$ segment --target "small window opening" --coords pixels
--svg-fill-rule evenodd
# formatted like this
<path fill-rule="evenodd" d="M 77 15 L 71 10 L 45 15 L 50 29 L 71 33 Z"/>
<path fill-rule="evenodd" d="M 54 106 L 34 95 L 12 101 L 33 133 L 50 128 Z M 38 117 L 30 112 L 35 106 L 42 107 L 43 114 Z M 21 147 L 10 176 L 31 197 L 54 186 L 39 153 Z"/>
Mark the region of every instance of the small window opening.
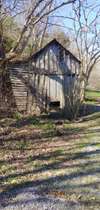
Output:
<path fill-rule="evenodd" d="M 49 107 L 50 105 L 50 109 L 56 109 L 60 108 L 60 101 L 54 101 L 50 102 Z"/>
<path fill-rule="evenodd" d="M 74 73 L 68 73 L 67 76 L 70 77 L 75 77 L 77 75 Z"/>

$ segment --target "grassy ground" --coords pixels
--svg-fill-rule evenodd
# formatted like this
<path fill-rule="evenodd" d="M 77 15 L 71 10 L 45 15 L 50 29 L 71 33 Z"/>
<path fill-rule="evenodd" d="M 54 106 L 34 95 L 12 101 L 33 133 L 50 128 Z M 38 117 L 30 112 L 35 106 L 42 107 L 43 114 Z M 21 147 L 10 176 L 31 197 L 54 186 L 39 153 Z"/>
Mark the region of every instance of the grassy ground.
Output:
<path fill-rule="evenodd" d="M 90 103 L 90 102 L 93 103 L 97 101 L 98 102 L 100 102 L 100 91 L 98 91 L 86 90 L 85 95 L 85 97 L 86 101 Z"/>
<path fill-rule="evenodd" d="M 70 202 L 78 202 L 83 205 L 85 210 L 91 209 L 95 210 L 99 209 L 100 205 L 100 137 L 100 113 L 97 113 L 83 118 L 82 122 L 75 122 L 71 123 L 66 120 L 54 120 L 41 118 L 30 117 L 22 119 L 1 119 L 0 122 L 0 190 L 1 194 L 2 202 L 5 202 L 3 195 L 8 195 L 16 188 L 22 188 L 26 186 L 37 186 L 39 192 L 43 194 L 47 194 L 52 195 L 59 197 L 64 198 Z M 12 195 L 12 203 L 15 199 Z M 9 197 L 6 196 L 6 202 Z"/>

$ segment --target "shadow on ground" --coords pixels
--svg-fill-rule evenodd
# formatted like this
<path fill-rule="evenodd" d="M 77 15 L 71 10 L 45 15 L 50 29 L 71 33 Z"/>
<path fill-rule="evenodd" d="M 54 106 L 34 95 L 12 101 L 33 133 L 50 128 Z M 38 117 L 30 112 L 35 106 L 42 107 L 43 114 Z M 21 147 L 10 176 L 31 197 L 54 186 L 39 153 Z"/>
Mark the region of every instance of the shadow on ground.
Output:
<path fill-rule="evenodd" d="M 11 186 L 6 188 L 5 192 L 1 193 L 0 197 L 3 206 L 10 205 L 12 204 L 11 198 L 12 199 L 21 194 L 30 193 L 30 191 L 37 195 L 38 193 L 40 201 L 43 202 L 43 198 L 44 198 L 46 202 L 49 199 L 51 199 L 44 196 L 52 195 L 65 198 L 70 204 L 72 201 L 68 198 L 75 194 L 75 199 L 77 200 L 72 202 L 74 206 L 76 202 L 77 201 L 80 205 L 84 205 L 84 208 L 90 206 L 94 207 L 94 209 L 100 206 L 99 195 L 100 194 L 96 191 L 99 190 L 100 182 L 98 181 L 88 184 L 83 184 L 79 181 L 76 186 L 76 184 L 70 182 L 75 179 L 79 179 L 83 177 L 91 175 L 91 176 L 95 175 L 99 175 L 100 171 L 100 167 L 91 168 L 91 164 L 92 166 L 97 163 L 91 161 L 85 164 L 70 166 L 65 166 L 66 168 L 71 167 L 79 167 L 82 169 L 79 171 L 73 172 L 68 175 L 67 174 L 65 175 L 53 176 L 43 179 L 41 178 L 35 181 L 27 181 L 23 183 Z M 52 168 L 52 170 L 59 169 L 61 162 L 57 163 L 55 163 L 51 165 L 45 166 L 42 167 L 37 170 L 29 171 L 26 173 L 37 173 L 49 170 Z M 26 203 L 30 202 L 29 198 L 25 197 L 25 200 L 21 201 L 13 201 L 13 205 L 25 204 Z M 23 173 L 21 174 L 12 174 L 13 178 L 18 176 L 22 176 L 27 175 Z M 98 199 L 93 199 L 94 194 L 98 193 Z M 77 155 L 76 155 L 72 159 L 77 159 L 81 157 Z M 87 156 L 87 155 L 85 152 L 81 158 L 83 158 Z M 93 155 L 94 153 L 90 152 L 89 154 L 88 152 L 88 156 Z M 9 177 L 4 177 L 5 180 L 12 176 L 10 174 Z M 95 155 L 99 153 L 100 151 L 95 151 Z M 88 170 L 83 170 L 86 166 Z M 55 155 L 53 154 L 49 154 L 50 156 Z M 95 190 L 93 194 L 92 190 Z M 2 177 L 0 181 L 2 182 Z M 65 162 L 65 158 L 64 156 L 64 160 Z M 91 194 L 89 191 L 91 190 Z M 41 196 L 43 196 L 42 198 L 41 200 Z M 36 203 L 36 199 L 35 197 L 35 201 Z M 34 198 L 32 201 L 34 202 Z M 89 190 L 84 190 L 87 189 Z M 10 197 L 10 202 L 9 200 Z"/>
<path fill-rule="evenodd" d="M 84 205 L 84 208 L 90 206 L 95 207 L 93 208 L 100 206 L 99 195 L 99 188 L 100 184 L 99 179 L 96 180 L 92 182 L 88 180 L 91 183 L 81 183 L 81 180 L 86 177 L 88 177 L 99 176 L 100 172 L 99 162 L 96 161 L 98 160 L 92 160 L 95 156 L 99 157 L 100 153 L 100 149 L 97 149 L 93 151 L 83 152 L 73 152 L 73 154 L 70 153 L 67 149 L 63 151 L 65 152 L 57 151 L 48 153 L 40 154 L 36 156 L 35 155 L 31 156 L 31 159 L 20 159 L 20 161 L 24 161 L 24 165 L 28 162 L 37 160 L 40 161 L 49 161 L 53 156 L 54 160 L 53 163 L 49 163 L 49 162 L 32 170 L 28 170 L 24 172 L 20 172 L 12 173 L 8 175 L 4 175 L 0 177 L 0 182 L 2 186 L 7 180 L 16 178 L 20 179 L 25 176 L 28 175 L 28 176 L 33 174 L 34 175 L 41 174 L 40 178 L 36 180 L 30 181 L 25 181 L 19 184 L 13 184 L 6 186 L 5 190 L 0 195 L 0 200 L 2 205 L 4 206 L 9 205 L 7 204 L 12 205 L 12 200 L 21 194 L 30 193 L 30 191 L 39 196 L 40 201 L 43 202 L 43 197 L 46 202 L 51 198 L 45 196 L 49 195 L 48 196 L 52 195 L 55 197 L 61 197 L 65 199 L 71 205 L 73 201 L 73 206 L 77 201 L 80 205 Z M 25 200 L 21 201 L 13 201 L 13 205 L 25 204 L 26 203 L 30 202 L 29 197 L 28 199 L 26 195 Z M 53 176 L 47 176 L 47 178 L 43 178 L 41 173 L 47 172 L 46 173 L 50 172 L 51 169 L 52 171 Z M 65 171 L 66 169 L 66 174 L 56 175 L 56 172 L 61 169 Z M 8 163 L 12 164 L 17 161 L 18 161 L 17 157 L 16 159 L 10 159 Z M 75 195 L 76 202 L 72 200 L 72 195 Z M 80 146 L 81 149 L 82 144 L 78 145 L 76 142 L 75 145 L 76 148 Z M 94 194 L 96 197 L 96 199 L 94 199 Z M 67 173 L 68 169 L 70 172 Z M 95 142 L 94 145 L 91 146 L 95 146 Z M 79 159 L 79 164 L 78 162 Z M 36 203 L 36 198 L 35 201 Z"/>
<path fill-rule="evenodd" d="M 0 139 L 2 142 L 0 149 L 3 155 L 1 155 L 0 166 L 3 166 L 2 173 L 0 176 L 0 185 L 3 190 L 0 194 L 0 202 L 2 206 L 10 205 L 23 204 L 33 202 L 48 202 L 48 200 L 53 199 L 49 196 L 64 198 L 69 205 L 75 205 L 77 201 L 77 203 L 82 206 L 87 210 L 91 209 L 95 210 L 99 209 L 100 203 L 100 190 L 99 192 L 100 184 L 99 178 L 100 172 L 100 140 L 99 136 L 100 132 L 100 113 L 95 113 L 95 114 L 88 116 L 83 117 L 81 122 L 77 122 L 71 123 L 65 119 L 60 118 L 56 119 L 54 116 L 49 118 L 44 115 L 40 117 L 29 117 L 17 120 L 0 121 L 0 126 L 5 129 L 0 131 Z M 32 194 L 40 196 L 33 199 L 31 197 L 27 197 L 27 194 L 24 198 L 25 193 Z M 19 198 L 22 194 L 23 199 Z M 6 124 L 7 123 L 8 127 L 6 130 Z"/>

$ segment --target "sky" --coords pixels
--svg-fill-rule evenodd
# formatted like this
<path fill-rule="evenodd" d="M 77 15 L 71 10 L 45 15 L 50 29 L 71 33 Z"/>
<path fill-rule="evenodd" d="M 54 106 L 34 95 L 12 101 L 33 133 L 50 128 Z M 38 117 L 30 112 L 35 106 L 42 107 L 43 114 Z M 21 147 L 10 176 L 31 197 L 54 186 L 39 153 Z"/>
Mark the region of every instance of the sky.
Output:
<path fill-rule="evenodd" d="M 54 18 L 54 17 L 49 20 L 51 23 L 55 23 L 62 26 L 63 27 L 57 27 L 58 29 L 59 31 L 59 29 L 64 31 L 64 32 L 68 34 L 73 33 L 72 29 L 73 27 L 73 22 L 72 20 L 67 18 L 67 17 L 73 17 L 72 6 L 72 4 L 69 4 L 61 8 L 52 14 L 51 13 L 51 17 L 53 15 L 57 16 L 55 15 L 60 16 L 65 16 L 66 18 Z M 100 0 L 80 0 L 80 1 L 84 3 L 84 1 L 85 1 L 87 6 L 90 5 L 91 5 L 91 1 L 93 5 L 94 4 L 98 3 L 100 8 Z M 23 24 L 23 18 L 24 17 L 20 16 L 15 19 L 21 24 Z M 94 18 L 96 13 L 95 12 L 94 10 L 89 17 L 89 22 Z M 55 0 L 57 4 L 62 4 L 60 3 L 68 0 Z M 5 0 L 9 3 L 10 3 L 14 0 Z M 98 20 L 99 21 L 98 28 L 99 30 L 100 28 L 100 21 Z M 98 8 L 98 6 L 96 9 L 97 12 Z M 23 3 L 23 0 L 22 1 Z M 76 1 L 77 3 L 77 0 Z"/>
<path fill-rule="evenodd" d="M 73 15 L 72 9 L 72 5 L 67 5 L 61 8 L 62 9 L 57 10 L 55 15 L 68 17 L 72 17 Z M 56 21 L 58 23 L 60 23 L 64 26 L 66 27 L 62 29 L 65 31 L 69 31 L 71 27 L 72 28 L 73 26 L 73 21 L 69 19 L 65 18 L 67 19 L 61 18 L 58 19 L 58 17 Z M 91 1 L 93 5 L 94 4 L 99 4 L 99 8 L 100 6 L 100 0 L 94 0 L 90 1 L 92 0 L 87 0 L 87 6 L 91 5 Z M 96 11 L 92 11 L 90 16 L 89 17 L 89 22 L 95 17 L 96 13 L 97 9 L 98 11 L 98 6 L 95 10 Z M 79 0 L 83 2 L 85 1 L 83 0 Z M 56 1 L 58 2 L 60 0 Z"/>

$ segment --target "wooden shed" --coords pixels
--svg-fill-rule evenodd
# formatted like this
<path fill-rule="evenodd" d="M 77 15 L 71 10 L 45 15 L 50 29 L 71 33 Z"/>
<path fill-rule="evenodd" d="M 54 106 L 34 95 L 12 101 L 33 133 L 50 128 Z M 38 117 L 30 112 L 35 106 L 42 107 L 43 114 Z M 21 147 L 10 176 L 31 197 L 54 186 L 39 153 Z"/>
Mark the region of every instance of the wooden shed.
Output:
<path fill-rule="evenodd" d="M 12 89 L 11 93 L 13 100 L 12 107 L 15 107 L 19 111 L 24 111 L 33 112 L 37 109 L 43 111 L 55 109 L 63 111 L 67 111 L 69 107 L 69 103 L 72 107 L 74 101 L 76 103 L 79 97 L 79 79 L 80 61 L 70 52 L 66 49 L 55 39 L 50 42 L 43 48 L 34 54 L 26 61 L 16 61 L 9 65 L 9 79 Z M 74 96 L 74 100 L 73 99 Z"/>

